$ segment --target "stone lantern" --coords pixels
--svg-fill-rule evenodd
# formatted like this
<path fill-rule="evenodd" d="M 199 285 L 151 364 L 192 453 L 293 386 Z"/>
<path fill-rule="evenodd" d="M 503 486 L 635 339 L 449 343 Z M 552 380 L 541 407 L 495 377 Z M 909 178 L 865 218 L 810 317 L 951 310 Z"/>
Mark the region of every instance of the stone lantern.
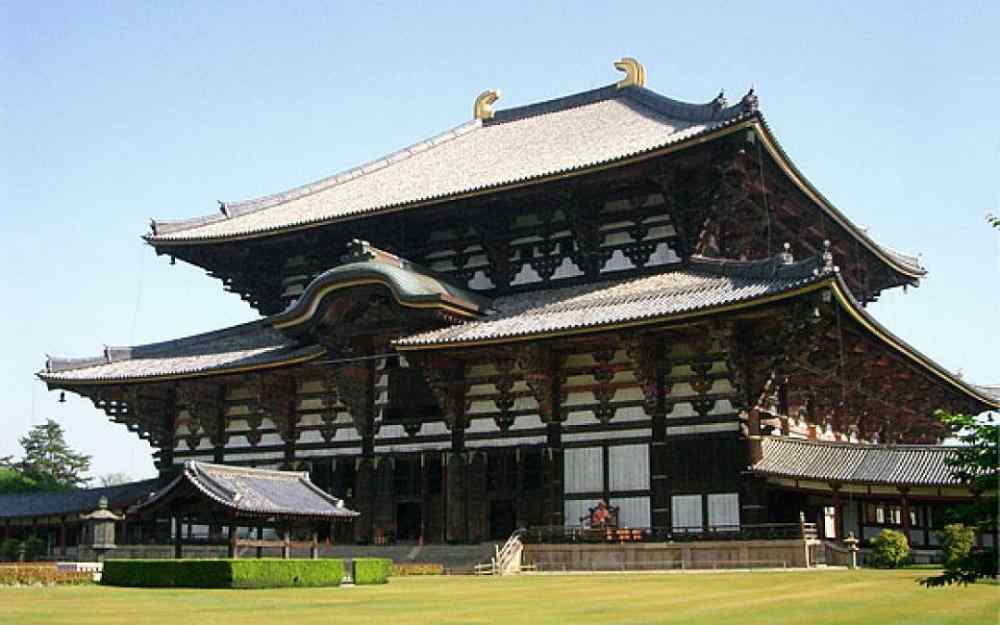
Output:
<path fill-rule="evenodd" d="M 859 540 L 854 536 L 853 532 L 849 532 L 848 536 L 843 541 L 847 547 L 849 552 L 849 560 L 848 567 L 851 569 L 858 569 L 858 552 L 860 551 L 858 546 Z"/>
<path fill-rule="evenodd" d="M 108 509 L 108 498 L 101 496 L 98 505 L 98 509 L 86 515 L 82 515 L 81 519 L 86 521 L 92 541 L 90 547 L 94 552 L 97 561 L 102 561 L 106 552 L 116 548 L 115 539 L 115 522 L 122 520 L 121 516 L 115 514 Z"/>

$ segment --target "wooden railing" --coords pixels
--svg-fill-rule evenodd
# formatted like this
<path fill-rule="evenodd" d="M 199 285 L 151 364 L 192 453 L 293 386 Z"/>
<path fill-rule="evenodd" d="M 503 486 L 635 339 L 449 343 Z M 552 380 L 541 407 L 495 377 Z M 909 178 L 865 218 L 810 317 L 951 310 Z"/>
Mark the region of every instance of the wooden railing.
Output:
<path fill-rule="evenodd" d="M 518 539 L 525 544 L 604 543 L 710 541 L 805 539 L 814 539 L 818 534 L 814 523 L 769 523 L 739 526 L 729 525 L 702 527 L 668 527 L 592 528 L 580 526 L 535 526 L 524 529 Z"/>

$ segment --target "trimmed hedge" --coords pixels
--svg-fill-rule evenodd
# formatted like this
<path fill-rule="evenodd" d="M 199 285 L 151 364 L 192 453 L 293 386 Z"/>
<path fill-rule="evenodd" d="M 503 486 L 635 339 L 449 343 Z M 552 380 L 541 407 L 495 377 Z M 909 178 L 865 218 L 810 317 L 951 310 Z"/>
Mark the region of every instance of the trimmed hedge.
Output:
<path fill-rule="evenodd" d="M 258 588 L 339 586 L 343 577 L 344 569 L 342 560 L 267 559 L 225 560 L 111 560 L 105 561 L 102 576 L 102 584 L 119 586 L 150 587 L 232 588 Z"/>
<path fill-rule="evenodd" d="M 353 580 L 356 585 L 362 585 L 385 584 L 392 572 L 393 563 L 391 559 L 377 558 L 353 558 Z"/>

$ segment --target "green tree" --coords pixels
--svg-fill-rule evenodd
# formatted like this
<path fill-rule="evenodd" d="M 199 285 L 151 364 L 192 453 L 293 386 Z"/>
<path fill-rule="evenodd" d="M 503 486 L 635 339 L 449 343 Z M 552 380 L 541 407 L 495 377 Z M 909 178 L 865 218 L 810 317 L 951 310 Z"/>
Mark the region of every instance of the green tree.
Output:
<path fill-rule="evenodd" d="M 981 418 L 938 411 L 937 416 L 952 432 L 961 444 L 947 461 L 952 470 L 952 475 L 979 495 L 973 503 L 950 508 L 949 520 L 954 523 L 960 523 L 983 532 L 992 531 L 998 524 L 998 481 L 1000 458 L 1000 427 L 992 414 Z M 920 582 L 929 586 L 973 583 L 984 578 L 996 579 L 998 574 L 997 549 L 995 544 L 992 548 L 974 550 L 949 562 L 942 575 L 924 579 Z"/>
<path fill-rule="evenodd" d="M 24 450 L 24 457 L 15 465 L 22 475 L 38 483 L 42 490 L 72 489 L 86 485 L 89 480 L 83 476 L 90 468 L 91 456 L 74 452 L 66 443 L 62 427 L 52 419 L 48 419 L 45 424 L 35 426 L 19 441 Z"/>
<path fill-rule="evenodd" d="M 26 476 L 15 468 L 0 467 L 0 494 L 25 493 L 34 492 L 43 490 L 36 481 Z"/>

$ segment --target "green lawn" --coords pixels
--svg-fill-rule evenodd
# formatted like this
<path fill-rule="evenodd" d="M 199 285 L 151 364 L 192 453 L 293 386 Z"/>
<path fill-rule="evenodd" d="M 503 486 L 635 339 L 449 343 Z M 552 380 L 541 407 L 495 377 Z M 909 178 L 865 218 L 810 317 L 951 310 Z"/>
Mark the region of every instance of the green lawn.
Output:
<path fill-rule="evenodd" d="M 330 589 L 218 590 L 123 589 L 98 586 L 0 589 L 0 624 L 137 625 L 150 623 L 178 625 L 229 625 L 259 623 L 287 625 L 446 624 L 502 623 L 506 625 L 565 623 L 588 625 L 663 623 L 704 624 L 733 623 L 738 625 L 801 623 L 810 625 L 839 624 L 997 624 L 1000 611 L 1000 586 L 983 584 L 964 588 L 925 589 L 914 582 L 926 571 L 833 571 L 605 576 L 548 576 L 509 578 L 437 577 L 394 578 L 387 586 Z"/>

